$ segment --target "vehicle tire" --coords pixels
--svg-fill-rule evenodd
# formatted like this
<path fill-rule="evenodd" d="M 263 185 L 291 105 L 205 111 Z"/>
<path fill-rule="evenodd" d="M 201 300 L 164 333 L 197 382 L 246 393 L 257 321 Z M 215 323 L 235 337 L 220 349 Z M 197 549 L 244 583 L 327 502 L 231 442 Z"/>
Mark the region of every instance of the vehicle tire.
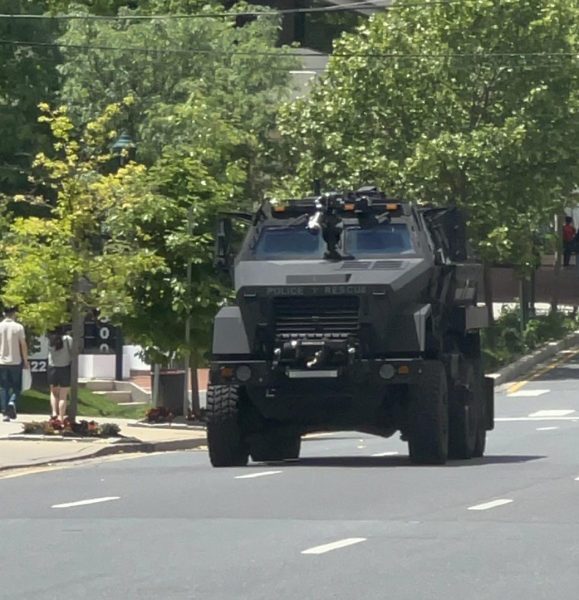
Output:
<path fill-rule="evenodd" d="M 477 458 L 483 456 L 486 444 L 486 431 L 492 428 L 494 421 L 494 408 L 492 402 L 488 405 L 487 390 L 481 356 L 481 346 L 480 333 L 466 335 L 462 348 L 464 353 L 468 358 L 474 372 L 474 386 L 475 404 L 478 410 L 478 421 L 474 447 L 472 457 Z"/>
<path fill-rule="evenodd" d="M 248 446 L 245 440 L 240 422 L 240 391 L 238 387 L 225 385 L 210 385 L 207 390 L 207 434 L 210 462 L 215 467 L 245 466 L 248 462 L 249 454 Z"/>
<path fill-rule="evenodd" d="M 444 366 L 440 361 L 424 361 L 420 383 L 409 386 L 410 398 L 408 411 L 409 431 L 408 439 L 410 459 L 413 464 L 444 464 L 448 456 L 448 393 L 447 378 Z"/>
<path fill-rule="evenodd" d="M 272 462 L 295 459 L 299 458 L 301 446 L 301 436 L 297 434 L 283 432 L 267 431 L 257 435 L 251 440 L 250 450 L 252 459 L 257 462 Z"/>
<path fill-rule="evenodd" d="M 474 453 L 481 422 L 480 407 L 480 394 L 477 394 L 477 388 L 475 378 L 475 369 L 469 360 L 464 366 L 461 381 L 451 382 L 449 398 L 449 459 L 470 459 Z"/>

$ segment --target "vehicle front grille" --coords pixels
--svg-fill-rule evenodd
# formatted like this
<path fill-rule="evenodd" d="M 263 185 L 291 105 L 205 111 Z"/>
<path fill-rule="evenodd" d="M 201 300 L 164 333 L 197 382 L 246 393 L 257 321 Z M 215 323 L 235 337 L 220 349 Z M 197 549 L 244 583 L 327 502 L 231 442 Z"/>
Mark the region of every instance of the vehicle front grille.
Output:
<path fill-rule="evenodd" d="M 276 338 L 280 339 L 315 338 L 328 337 L 333 338 L 344 338 L 357 335 L 359 327 L 359 298 L 355 296 L 314 296 L 310 297 L 291 297 L 275 298 L 273 302 Z"/>

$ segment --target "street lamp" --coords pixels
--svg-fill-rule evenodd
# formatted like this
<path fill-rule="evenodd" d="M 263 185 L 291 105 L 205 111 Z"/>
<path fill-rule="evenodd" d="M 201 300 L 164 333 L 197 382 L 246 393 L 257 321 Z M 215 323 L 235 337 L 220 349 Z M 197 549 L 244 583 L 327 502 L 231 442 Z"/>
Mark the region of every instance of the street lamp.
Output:
<path fill-rule="evenodd" d="M 124 130 L 111 147 L 111 150 L 118 162 L 118 169 L 124 166 L 129 162 L 135 160 L 136 150 L 136 144 L 129 134 Z"/>
<path fill-rule="evenodd" d="M 124 167 L 129 162 L 134 160 L 136 155 L 136 144 L 127 132 L 124 130 L 111 147 L 111 151 L 116 160 L 116 169 Z M 115 346 L 115 379 L 122 382 L 123 376 L 123 337 L 121 327 L 116 327 Z"/>

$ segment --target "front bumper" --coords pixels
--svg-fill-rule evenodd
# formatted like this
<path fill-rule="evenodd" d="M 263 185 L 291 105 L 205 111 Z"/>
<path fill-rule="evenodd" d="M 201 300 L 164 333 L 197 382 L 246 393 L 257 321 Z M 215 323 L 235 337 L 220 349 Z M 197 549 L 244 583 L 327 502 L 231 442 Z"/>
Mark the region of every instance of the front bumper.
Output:
<path fill-rule="evenodd" d="M 411 359 L 357 359 L 346 365 L 333 367 L 305 369 L 281 364 L 276 365 L 268 361 L 243 360 L 235 361 L 213 361 L 210 367 L 210 383 L 216 385 L 233 385 L 268 388 L 289 386 L 301 381 L 322 384 L 337 384 L 341 386 L 379 386 L 415 383 L 422 373 L 423 360 L 419 358 Z"/>

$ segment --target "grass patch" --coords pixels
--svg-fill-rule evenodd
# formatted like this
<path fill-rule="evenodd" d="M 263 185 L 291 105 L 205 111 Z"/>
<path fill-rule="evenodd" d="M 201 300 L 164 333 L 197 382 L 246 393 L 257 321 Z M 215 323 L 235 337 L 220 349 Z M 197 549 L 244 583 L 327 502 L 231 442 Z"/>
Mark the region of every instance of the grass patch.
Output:
<path fill-rule="evenodd" d="M 134 419 L 143 419 L 148 407 L 144 405 L 134 407 L 128 406 L 119 406 L 114 402 L 104 397 L 95 394 L 84 388 L 79 388 L 78 417 L 112 417 Z M 32 389 L 22 393 L 17 408 L 19 413 L 24 414 L 44 414 L 50 417 L 50 400 L 48 392 Z"/>

